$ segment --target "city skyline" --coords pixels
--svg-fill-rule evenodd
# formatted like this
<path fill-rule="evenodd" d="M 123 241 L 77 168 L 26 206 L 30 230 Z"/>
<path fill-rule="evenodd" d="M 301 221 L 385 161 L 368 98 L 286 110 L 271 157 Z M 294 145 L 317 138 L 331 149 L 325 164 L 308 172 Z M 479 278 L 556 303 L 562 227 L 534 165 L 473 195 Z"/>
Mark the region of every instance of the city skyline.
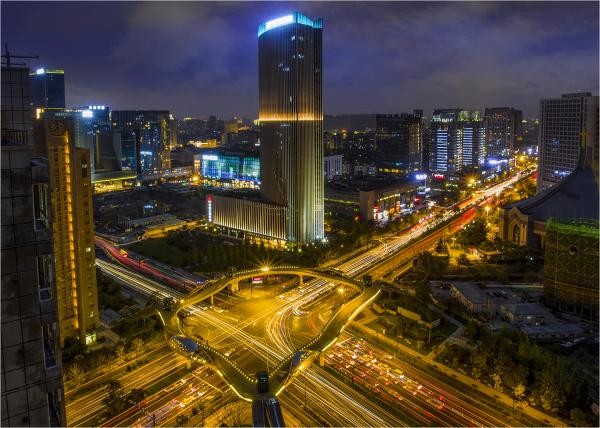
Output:
<path fill-rule="evenodd" d="M 256 28 L 260 22 L 297 10 L 309 16 L 322 16 L 329 30 L 324 40 L 324 114 L 395 113 L 421 107 L 427 116 L 436 108 L 482 109 L 486 107 L 512 106 L 522 109 L 526 118 L 537 117 L 539 100 L 557 92 L 598 91 L 598 5 L 593 3 L 418 3 L 316 3 L 176 3 L 108 3 L 104 4 L 12 3 L 5 4 L 2 22 L 2 37 L 14 54 L 40 54 L 40 60 L 28 60 L 29 67 L 65 68 L 68 107 L 101 103 L 116 109 L 169 109 L 177 116 L 240 115 L 257 118 L 258 76 Z"/>

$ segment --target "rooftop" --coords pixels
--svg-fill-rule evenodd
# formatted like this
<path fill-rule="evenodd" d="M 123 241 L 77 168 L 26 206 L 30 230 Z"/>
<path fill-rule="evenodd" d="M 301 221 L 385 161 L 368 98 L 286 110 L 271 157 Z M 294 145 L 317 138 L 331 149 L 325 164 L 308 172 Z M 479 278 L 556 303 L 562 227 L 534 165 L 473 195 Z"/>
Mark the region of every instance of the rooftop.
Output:
<path fill-rule="evenodd" d="M 258 37 L 267 32 L 275 28 L 276 28 L 291 24 L 299 24 L 309 26 L 313 28 L 323 28 L 322 26 L 323 24 L 322 19 L 313 20 L 302 14 L 298 12 L 293 13 L 264 22 L 260 25 L 258 31 Z"/>

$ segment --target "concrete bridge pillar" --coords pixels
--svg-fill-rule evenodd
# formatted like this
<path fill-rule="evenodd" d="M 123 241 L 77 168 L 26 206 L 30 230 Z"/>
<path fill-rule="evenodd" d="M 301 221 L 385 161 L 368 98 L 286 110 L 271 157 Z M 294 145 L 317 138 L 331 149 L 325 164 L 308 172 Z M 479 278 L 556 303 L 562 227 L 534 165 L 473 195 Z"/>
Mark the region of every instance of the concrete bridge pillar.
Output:
<path fill-rule="evenodd" d="M 299 278 L 299 284 L 301 288 L 304 284 L 304 280 L 302 275 L 300 275 Z"/>
<path fill-rule="evenodd" d="M 322 367 L 324 367 L 325 363 L 324 358 L 324 354 L 322 351 L 319 355 L 319 365 Z"/>
<path fill-rule="evenodd" d="M 214 295 L 211 295 L 210 297 L 210 301 L 211 305 L 214 305 Z"/>
<path fill-rule="evenodd" d="M 192 361 L 188 359 L 186 359 L 186 367 L 189 371 L 192 367 Z"/>
<path fill-rule="evenodd" d="M 229 286 L 230 291 L 234 293 L 238 292 L 239 290 L 239 280 L 237 281 L 232 281 Z"/>

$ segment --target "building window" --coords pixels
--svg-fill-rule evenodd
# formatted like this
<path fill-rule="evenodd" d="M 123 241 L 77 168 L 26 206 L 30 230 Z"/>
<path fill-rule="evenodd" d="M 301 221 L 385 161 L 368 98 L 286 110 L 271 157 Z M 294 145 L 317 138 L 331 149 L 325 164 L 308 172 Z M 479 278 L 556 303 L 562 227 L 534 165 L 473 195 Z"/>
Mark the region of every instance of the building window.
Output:
<path fill-rule="evenodd" d="M 520 243 L 520 224 L 519 226 L 518 224 L 513 227 L 513 242 L 518 243 Z"/>
<path fill-rule="evenodd" d="M 49 218 L 48 195 L 48 185 L 43 183 L 37 183 L 32 185 L 33 195 L 34 221 L 34 228 L 36 231 L 47 230 L 49 226 Z"/>
<path fill-rule="evenodd" d="M 42 326 L 43 335 L 44 357 L 45 365 L 46 369 L 56 367 L 57 363 L 55 355 L 56 343 L 56 322 L 51 324 L 46 324 Z"/>
<path fill-rule="evenodd" d="M 48 254 L 49 255 L 44 255 L 36 256 L 38 289 L 39 293 L 39 298 L 40 302 L 48 301 L 51 300 L 52 296 L 53 270 L 52 265 L 52 256 Z"/>
<path fill-rule="evenodd" d="M 83 159 L 81 164 L 82 178 L 87 178 L 88 170 L 88 165 L 87 160 Z"/>
<path fill-rule="evenodd" d="M 61 412 L 61 390 L 59 389 L 57 390 L 48 392 L 47 396 L 48 400 L 49 417 L 50 421 L 50 426 L 54 426 L 58 427 L 63 425 L 62 421 Z"/>

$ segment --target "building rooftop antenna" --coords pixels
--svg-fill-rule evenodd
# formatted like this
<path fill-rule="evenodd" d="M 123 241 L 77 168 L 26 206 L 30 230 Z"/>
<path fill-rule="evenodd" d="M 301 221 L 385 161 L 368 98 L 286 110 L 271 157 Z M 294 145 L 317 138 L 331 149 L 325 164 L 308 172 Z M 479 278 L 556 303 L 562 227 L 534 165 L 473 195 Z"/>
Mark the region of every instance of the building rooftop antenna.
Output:
<path fill-rule="evenodd" d="M 12 57 L 13 58 L 20 58 L 37 59 L 40 57 L 37 55 L 11 55 L 8 49 L 8 48 L 6 41 L 4 45 L 5 49 L 5 53 L 2 54 L 2 65 L 4 65 L 9 68 L 12 66 L 24 66 L 27 64 L 23 63 L 15 63 L 11 62 Z"/>

